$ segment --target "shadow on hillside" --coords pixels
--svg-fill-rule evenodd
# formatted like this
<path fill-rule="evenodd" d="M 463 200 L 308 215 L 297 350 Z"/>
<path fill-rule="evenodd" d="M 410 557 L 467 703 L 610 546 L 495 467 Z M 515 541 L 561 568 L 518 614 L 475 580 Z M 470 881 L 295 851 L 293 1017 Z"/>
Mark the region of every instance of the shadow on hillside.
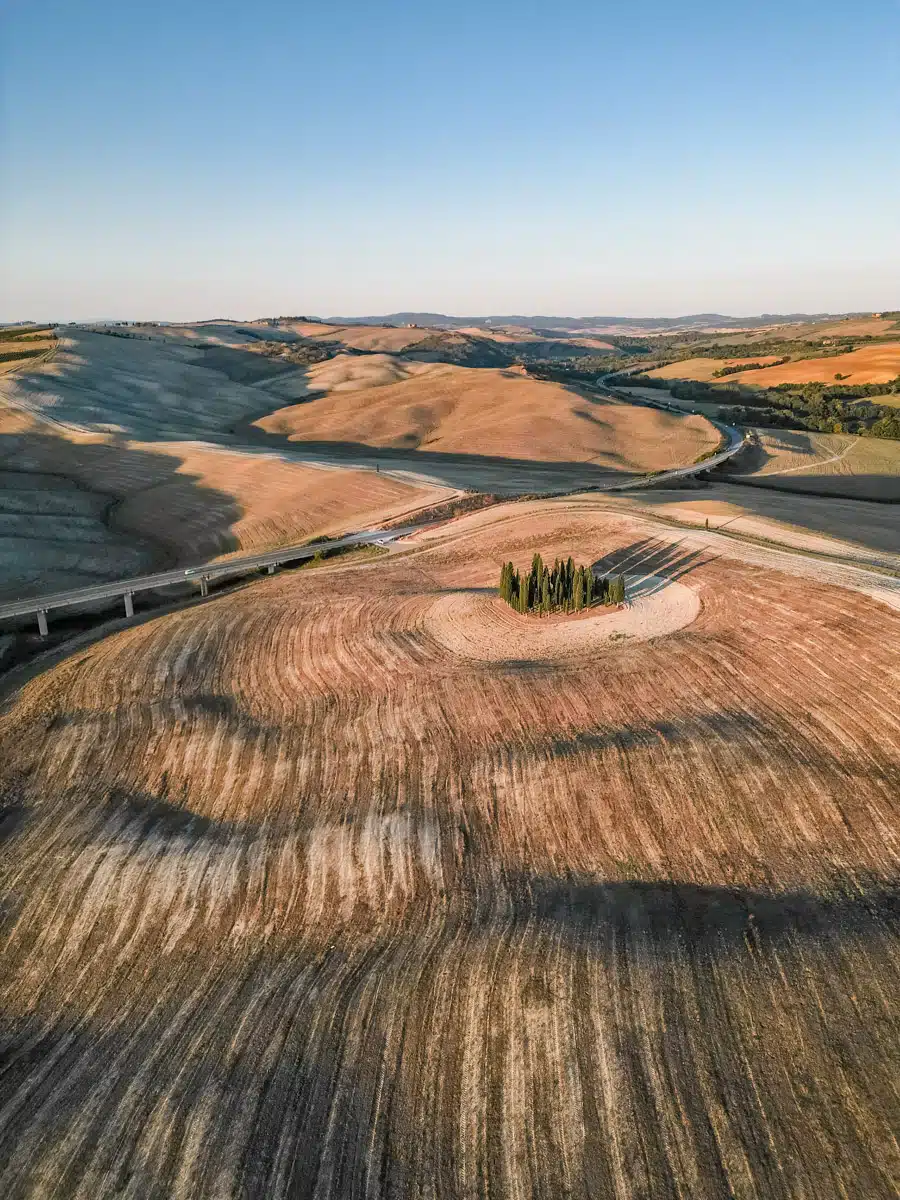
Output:
<path fill-rule="evenodd" d="M 803 483 L 791 484 L 795 476 L 758 478 L 712 476 L 708 485 L 679 488 L 651 488 L 630 494 L 646 508 L 681 503 L 723 501 L 745 511 L 746 516 L 778 521 L 824 536 L 846 540 L 876 552 L 900 553 L 900 515 L 894 504 L 849 497 L 828 489 L 831 481 L 841 478 L 821 475 L 814 477 L 804 471 Z M 900 500 L 900 476 L 846 476 L 864 491 Z M 709 515 L 710 529 L 741 514 L 736 513 L 720 516 Z M 700 511 L 697 526 L 702 529 L 704 514 Z"/>
<path fill-rule="evenodd" d="M 603 468 L 586 461 L 558 461 L 436 452 L 410 447 L 379 447 L 347 440 L 289 441 L 285 435 L 263 431 L 253 423 L 286 407 L 315 400 L 307 365 L 285 364 L 251 352 L 216 346 L 199 352 L 189 347 L 75 331 L 76 353 L 55 359 L 52 375 L 22 373 L 15 378 L 21 402 L 52 420 L 69 421 L 103 433 L 114 427 L 119 439 L 145 442 L 201 439 L 211 444 L 252 453 L 275 453 L 292 462 L 308 456 L 336 464 L 425 474 L 449 487 L 514 494 L 565 490 L 593 486 L 632 475 L 628 470 Z M 151 363 L 143 380 L 131 357 L 162 352 L 180 362 L 188 352 L 194 356 L 185 362 L 194 371 L 209 371 L 211 384 L 196 397 L 186 393 L 183 405 L 166 403 L 166 387 L 154 378 Z M 99 366 L 90 363 L 90 346 L 86 344 L 78 355 L 79 341 L 87 343 L 96 338 L 115 350 L 121 347 L 122 367 L 129 372 L 120 398 L 109 400 L 94 383 Z M 217 418 L 213 409 L 216 375 L 246 388 L 246 409 L 236 414 L 233 404 Z M 563 385 L 581 400 L 598 405 L 615 402 L 591 396 L 574 387 Z M 116 380 L 115 354 L 107 372 Z M 584 415 L 586 420 L 602 425 L 600 417 Z"/>
<path fill-rule="evenodd" d="M 425 448 L 379 447 L 362 442 L 318 440 L 287 441 L 284 435 L 255 429 L 250 432 L 257 450 L 264 449 L 299 458 L 307 456 L 321 462 L 422 475 L 446 486 L 513 495 L 594 487 L 630 477 L 630 473 L 596 465 L 586 461 L 557 461 L 434 451 Z M 255 446 L 242 447 L 251 453 Z"/>
<path fill-rule="evenodd" d="M 76 442 L 59 435 L 30 432 L 0 434 L 0 513 L 7 511 L 21 523 L 22 534 L 4 537 L 4 599 L 15 599 L 48 591 L 35 577 L 35 544 L 48 543 L 47 570 L 56 576 L 70 572 L 79 584 L 114 579 L 182 561 L 196 562 L 240 547 L 231 529 L 244 513 L 230 494 L 202 484 L 197 476 L 179 471 L 183 460 L 176 454 L 163 454 L 130 446 L 119 436 L 107 442 Z M 101 498 L 94 520 L 65 516 L 64 492 L 72 494 L 74 511 L 79 512 L 74 497 L 85 492 Z M 52 491 L 52 507 L 42 501 L 48 491 Z M 23 581 L 18 592 L 11 583 L 17 576 Z M 123 537 L 132 554 L 124 556 Z M 104 539 L 100 526 L 105 526 L 110 536 Z M 59 485 L 48 489 L 50 479 Z"/>
<path fill-rule="evenodd" d="M 866 505 L 895 505 L 900 503 L 900 449 L 898 447 L 897 474 L 838 473 L 830 475 L 809 470 L 787 474 L 748 475 L 711 473 L 711 481 L 741 486 L 742 490 L 761 489 L 783 493 L 798 493 L 819 498 L 847 500 Z"/>
<path fill-rule="evenodd" d="M 857 880 L 835 881 L 827 897 L 804 889 L 778 892 L 664 881 L 603 881 L 520 875 L 508 880 L 516 920 L 521 923 L 543 922 L 563 929 L 574 940 L 583 943 L 633 938 L 645 948 L 663 952 L 726 951 L 733 948 L 762 949 L 783 939 L 822 942 L 835 938 L 863 938 L 900 930 L 900 881 L 876 881 L 862 891 Z"/>

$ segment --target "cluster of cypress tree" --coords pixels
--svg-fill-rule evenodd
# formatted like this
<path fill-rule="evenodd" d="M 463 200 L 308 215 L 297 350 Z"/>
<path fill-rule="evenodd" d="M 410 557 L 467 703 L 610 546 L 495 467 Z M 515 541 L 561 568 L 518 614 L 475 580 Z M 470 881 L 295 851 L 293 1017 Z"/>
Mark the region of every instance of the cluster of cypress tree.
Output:
<path fill-rule="evenodd" d="M 566 561 L 556 560 L 552 568 L 544 564 L 540 554 L 534 554 L 530 572 L 519 572 L 510 561 L 505 563 L 501 571 L 499 590 L 501 597 L 518 612 L 543 614 L 560 611 L 574 612 L 600 603 L 614 605 L 625 601 L 625 585 L 624 576 L 596 579 L 589 567 L 575 564 L 571 556 Z"/>

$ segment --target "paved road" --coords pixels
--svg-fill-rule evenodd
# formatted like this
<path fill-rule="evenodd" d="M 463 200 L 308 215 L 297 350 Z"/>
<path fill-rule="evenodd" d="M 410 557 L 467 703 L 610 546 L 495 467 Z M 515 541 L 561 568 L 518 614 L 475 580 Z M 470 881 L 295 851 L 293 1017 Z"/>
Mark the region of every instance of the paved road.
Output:
<path fill-rule="evenodd" d="M 717 453 L 702 461 L 651 476 L 603 486 L 597 490 L 620 491 L 646 487 L 649 482 L 655 485 L 671 480 L 696 475 L 717 466 L 735 455 L 745 444 L 746 436 L 739 430 L 708 416 L 703 417 L 728 439 L 728 445 Z M 599 387 L 616 398 L 629 403 L 685 415 L 685 410 L 677 406 L 636 397 L 627 392 L 618 390 L 606 382 L 608 376 L 601 376 L 598 380 Z"/>
<path fill-rule="evenodd" d="M 371 530 L 328 541 L 283 548 L 263 554 L 241 557 L 188 569 L 179 569 L 47 594 L 0 605 L 0 619 L 43 612 L 90 602 L 121 597 L 141 591 L 153 590 L 179 584 L 206 582 L 247 573 L 253 570 L 311 558 L 320 551 L 350 546 L 386 543 L 413 531 L 417 525 L 388 530 Z"/>

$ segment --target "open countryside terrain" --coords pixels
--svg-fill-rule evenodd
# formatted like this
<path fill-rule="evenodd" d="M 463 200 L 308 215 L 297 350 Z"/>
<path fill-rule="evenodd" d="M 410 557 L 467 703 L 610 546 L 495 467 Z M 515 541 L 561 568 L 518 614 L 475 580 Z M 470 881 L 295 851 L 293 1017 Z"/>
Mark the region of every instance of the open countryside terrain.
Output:
<path fill-rule="evenodd" d="M 475 452 L 488 457 L 563 462 L 592 462 L 608 470 L 640 473 L 689 463 L 718 444 L 719 434 L 700 416 L 683 417 L 581 394 L 560 385 L 533 380 L 519 370 L 468 369 L 446 364 L 405 364 L 381 355 L 361 359 L 341 357 L 309 368 L 309 389 L 326 393 L 257 421 L 259 428 L 301 441 L 335 441 L 454 454 Z"/>
<path fill-rule="evenodd" d="M 0 555 L 4 570 L 1 592 L 8 599 L 238 552 L 254 553 L 318 536 L 376 525 L 452 496 L 456 489 L 405 475 L 334 469 L 260 447 L 243 448 L 227 431 L 235 419 L 278 404 L 242 378 L 249 373 L 278 386 L 296 372 L 228 349 L 204 352 L 182 346 L 80 332 L 65 337 L 51 362 L 6 377 L 0 391 Z"/>
<path fill-rule="evenodd" d="M 718 435 L 701 417 L 675 418 L 626 405 L 595 403 L 553 384 L 526 379 L 520 372 L 469 369 L 375 353 L 337 356 L 312 366 L 280 361 L 246 350 L 244 326 L 218 322 L 188 327 L 153 326 L 106 332 L 65 328 L 49 360 L 23 364 L 0 385 L 0 559 L 4 568 L 0 592 L 8 599 L 231 554 L 259 552 L 321 536 L 377 526 L 450 498 L 463 489 L 512 492 L 560 490 L 692 461 L 718 441 Z"/>
<path fill-rule="evenodd" d="M 900 340 L 866 346 L 844 353 L 812 358 L 802 358 L 757 369 L 736 372 L 726 377 L 729 384 L 741 383 L 751 387 L 774 387 L 785 383 L 798 384 L 816 382 L 831 384 L 838 382 L 851 384 L 888 383 L 900 375 Z M 728 359 L 696 358 L 671 363 L 648 372 L 653 377 L 668 379 L 682 379 L 714 382 L 713 372 L 724 367 L 739 367 L 754 363 L 774 363 L 778 356 L 762 355 L 757 357 Z"/>
<path fill-rule="evenodd" d="M 418 536 L 380 563 L 273 577 L 198 607 L 157 617 L 71 652 L 20 684 L 0 714 L 0 774 L 7 814 L 0 1182 L 6 1196 L 490 1196 L 894 1197 L 899 1176 L 897 903 L 900 643 L 897 580 L 732 543 L 723 533 L 674 530 L 589 497 L 499 506 Z M 605 612 L 574 621 L 516 617 L 492 595 L 502 560 L 526 561 L 562 553 L 652 585 L 613 635 Z"/>
<path fill-rule="evenodd" d="M 790 430 L 760 429 L 754 432 L 754 445 L 723 473 L 723 477 L 745 480 L 781 489 L 804 491 L 869 500 L 900 502 L 900 441 Z M 892 516 L 898 523 L 897 539 L 900 544 L 900 522 L 895 511 Z"/>
<path fill-rule="evenodd" d="M 794 492 L 894 503 L 900 500 L 900 440 L 802 430 L 751 427 L 752 445 L 733 461 L 723 465 L 713 476 L 717 480 L 736 480 Z M 667 390 L 637 386 L 619 387 L 618 390 L 650 403 L 664 402 L 685 412 L 699 412 L 711 418 L 728 416 L 729 406 L 678 399 Z M 845 535 L 839 509 L 835 507 L 832 531 L 837 538 Z M 896 404 L 898 396 L 878 396 L 874 398 L 878 403 Z M 890 517 L 898 531 L 896 540 L 900 549 L 900 519 L 893 511 Z M 738 377 L 728 377 L 727 383 Z M 801 506 L 798 513 L 807 511 Z"/>

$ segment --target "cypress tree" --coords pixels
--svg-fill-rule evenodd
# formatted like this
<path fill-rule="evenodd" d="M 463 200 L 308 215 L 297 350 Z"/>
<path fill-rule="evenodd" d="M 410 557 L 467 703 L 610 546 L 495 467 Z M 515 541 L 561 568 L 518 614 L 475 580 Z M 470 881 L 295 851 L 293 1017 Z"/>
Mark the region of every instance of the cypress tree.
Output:
<path fill-rule="evenodd" d="M 542 613 L 549 613 L 551 605 L 550 596 L 550 573 L 548 568 L 544 567 L 542 577 L 541 600 L 541 609 Z"/>
<path fill-rule="evenodd" d="M 543 563 L 540 553 L 535 553 L 532 561 L 530 577 L 530 590 L 532 599 L 535 603 L 540 593 L 541 582 L 543 571 Z"/>
<path fill-rule="evenodd" d="M 589 567 L 585 569 L 585 604 L 587 608 L 593 606 L 594 592 L 594 579 L 593 572 Z"/>
<path fill-rule="evenodd" d="M 584 606 L 584 568 L 580 565 L 576 570 L 574 579 L 573 594 L 573 602 L 575 611 L 581 610 Z"/>

